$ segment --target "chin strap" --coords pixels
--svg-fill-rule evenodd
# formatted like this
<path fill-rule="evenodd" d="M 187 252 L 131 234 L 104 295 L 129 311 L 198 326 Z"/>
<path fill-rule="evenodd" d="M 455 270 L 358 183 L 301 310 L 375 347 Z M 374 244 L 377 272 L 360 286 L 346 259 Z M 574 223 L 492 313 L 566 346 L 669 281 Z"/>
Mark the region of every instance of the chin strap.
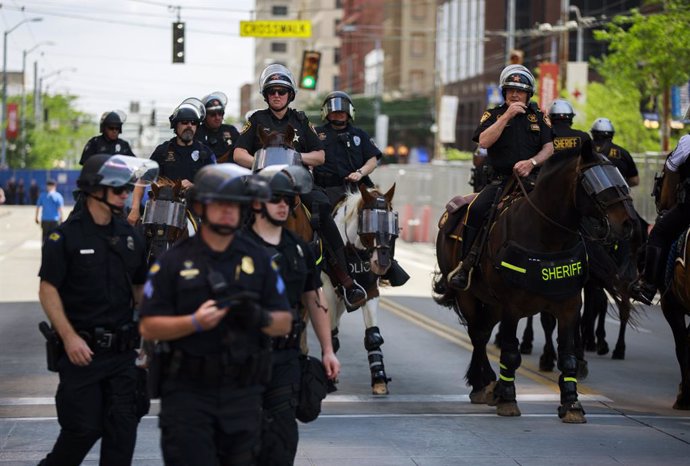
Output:
<path fill-rule="evenodd" d="M 88 193 L 87 196 L 92 198 L 107 205 L 113 214 L 118 215 L 122 214 L 123 208 L 116 206 L 112 204 L 107 201 L 107 188 L 105 188 L 102 197 L 98 197 L 92 194 L 93 193 Z"/>
<path fill-rule="evenodd" d="M 262 208 L 261 206 L 260 212 L 269 222 L 275 226 L 281 227 L 284 226 L 287 221 L 287 219 L 282 221 L 277 220 L 270 216 L 265 206 L 265 204 L 262 204 Z"/>
<path fill-rule="evenodd" d="M 341 129 L 346 127 L 348 123 L 348 120 L 344 121 L 327 119 L 330 124 L 338 129 Z"/>

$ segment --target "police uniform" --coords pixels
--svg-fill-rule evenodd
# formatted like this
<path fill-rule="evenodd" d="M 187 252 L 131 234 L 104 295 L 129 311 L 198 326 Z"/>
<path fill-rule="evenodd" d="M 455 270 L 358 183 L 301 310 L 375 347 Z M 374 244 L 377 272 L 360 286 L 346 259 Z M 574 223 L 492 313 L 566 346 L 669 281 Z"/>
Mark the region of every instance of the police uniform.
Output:
<path fill-rule="evenodd" d="M 207 331 L 194 333 L 168 342 L 171 350 L 164 363 L 159 422 L 164 460 L 167 465 L 192 465 L 233 464 L 254 464 L 260 435 L 262 394 L 270 366 L 270 339 L 257 328 L 248 328 L 242 323 L 240 310 L 231 304 L 229 313 L 219 325 Z M 221 274 L 227 286 L 225 294 L 230 297 L 241 291 L 255 292 L 261 299 L 256 303 L 266 310 L 288 309 L 285 286 L 268 254 L 239 231 L 224 252 L 216 252 L 210 249 L 199 235 L 180 242 L 163 255 L 151 268 L 144 292 L 141 316 L 177 316 L 192 315 L 206 300 L 223 298 L 212 291 L 211 273 Z"/>
<path fill-rule="evenodd" d="M 314 256 L 306 243 L 289 230 L 282 228 L 280 244 L 273 245 L 266 242 L 249 226 L 247 230 L 252 239 L 265 248 L 276 261 L 286 284 L 286 290 L 293 316 L 293 327 L 289 336 L 273 339 L 273 356 L 272 377 L 266 388 L 263 401 L 264 417 L 262 432 L 261 451 L 258 464 L 262 466 L 273 465 L 289 465 L 293 464 L 297 449 L 298 439 L 298 429 L 296 421 L 296 411 L 301 375 L 298 357 L 299 353 L 300 335 L 305 325 L 301 319 L 299 313 L 303 293 L 316 290 L 322 285 Z"/>
<path fill-rule="evenodd" d="M 315 183 L 324 188 L 340 187 L 344 192 L 345 183 L 344 179 L 350 174 L 363 167 L 368 160 L 372 158 L 380 159 L 383 155 L 371 138 L 361 129 L 348 124 L 343 130 L 336 130 L 329 124 L 316 128 L 319 139 L 323 142 L 325 150 L 325 163 L 314 168 Z M 367 176 L 368 184 L 373 185 Z"/>
<path fill-rule="evenodd" d="M 58 362 L 60 380 L 56 396 L 56 405 L 61 431 L 53 450 L 41 464 L 56 465 L 80 464 L 95 442 L 101 437 L 101 465 L 130 465 L 135 443 L 139 415 L 136 411 L 137 370 L 135 363 L 138 336 L 133 313 L 132 284 L 143 284 L 147 275 L 143 240 L 123 218 L 114 215 L 110 224 L 103 226 L 95 224 L 87 208 L 71 216 L 51 234 L 43 247 L 39 277 L 57 288 L 67 317 L 73 327 L 87 343 L 94 353 L 91 363 L 86 366 L 73 365 L 64 353 Z"/>
<path fill-rule="evenodd" d="M 218 129 L 213 130 L 202 124 L 198 128 L 195 134 L 195 138 L 210 148 L 217 157 L 221 157 L 229 152 L 230 157 L 230 161 L 232 161 L 232 152 L 234 149 L 234 145 L 239 136 L 238 130 L 233 125 L 221 124 Z"/>
<path fill-rule="evenodd" d="M 569 122 L 561 120 L 553 120 L 553 138 L 554 152 L 558 152 L 573 149 L 581 149 L 585 141 L 591 141 L 589 134 L 572 128 Z"/>
<path fill-rule="evenodd" d="M 295 133 L 292 143 L 295 150 L 302 153 L 314 151 L 323 149 L 321 142 L 317 136 L 316 132 L 306 116 L 303 112 L 288 108 L 284 118 L 277 118 L 269 108 L 255 111 L 249 119 L 242 130 L 235 146 L 246 150 L 249 154 L 253 154 L 263 147 L 258 132 L 260 127 L 267 131 L 274 130 L 284 132 L 289 124 L 294 129 Z"/>
<path fill-rule="evenodd" d="M 636 165 L 629 152 L 623 148 L 615 144 L 611 140 L 596 141 L 593 150 L 604 155 L 615 165 L 626 180 L 638 176 L 638 171 Z"/>
<path fill-rule="evenodd" d="M 83 166 L 87 159 L 93 155 L 102 153 L 109 154 L 118 154 L 131 156 L 135 156 L 128 142 L 122 139 L 110 140 L 101 134 L 90 139 L 85 146 L 79 163 Z"/>
<path fill-rule="evenodd" d="M 181 146 L 176 143 L 176 137 L 159 145 L 154 151 L 150 158 L 158 163 L 160 168 L 159 176 L 168 178 L 172 180 L 181 180 L 186 179 L 191 181 L 199 170 L 204 166 L 216 163 L 216 157 L 212 150 L 201 142 L 194 140 L 190 146 Z"/>

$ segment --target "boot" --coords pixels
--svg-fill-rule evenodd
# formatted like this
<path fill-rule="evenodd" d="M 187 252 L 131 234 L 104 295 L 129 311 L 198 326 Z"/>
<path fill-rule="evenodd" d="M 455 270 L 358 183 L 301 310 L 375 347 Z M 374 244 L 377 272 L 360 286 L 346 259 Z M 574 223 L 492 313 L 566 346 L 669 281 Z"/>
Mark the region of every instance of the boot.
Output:
<path fill-rule="evenodd" d="M 449 273 L 447 278 L 449 287 L 457 291 L 464 291 L 468 290 L 471 284 L 471 275 L 476 259 L 478 255 L 478 251 L 474 251 L 476 245 L 474 245 L 479 229 L 465 225 L 463 233 L 463 259 L 458 266 Z"/>
<path fill-rule="evenodd" d="M 661 278 L 665 259 L 662 248 L 655 246 L 649 245 L 646 247 L 645 266 L 644 271 L 638 279 L 631 284 L 629 290 L 632 299 L 639 301 L 647 305 L 651 305 L 657 290 L 657 283 L 662 282 Z"/>
<path fill-rule="evenodd" d="M 359 308 L 367 301 L 368 297 L 364 288 L 348 275 L 347 271 L 347 263 L 345 257 L 344 248 L 340 248 L 333 251 L 335 257 L 331 258 L 330 265 L 331 269 L 337 280 L 342 285 L 342 295 L 348 311 L 351 312 Z"/>

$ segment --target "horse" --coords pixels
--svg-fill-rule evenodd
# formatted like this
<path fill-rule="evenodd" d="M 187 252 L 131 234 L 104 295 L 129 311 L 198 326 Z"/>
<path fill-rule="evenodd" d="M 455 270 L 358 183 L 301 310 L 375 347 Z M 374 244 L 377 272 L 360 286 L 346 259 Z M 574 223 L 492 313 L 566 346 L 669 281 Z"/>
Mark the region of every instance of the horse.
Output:
<path fill-rule="evenodd" d="M 382 276 L 388 273 L 393 261 L 393 252 L 395 240 L 398 235 L 398 216 L 392 207 L 395 184 L 385 193 L 375 189 L 370 189 L 360 184 L 357 192 L 349 194 L 334 208 L 334 219 L 345 244 L 351 273 L 366 290 L 368 299 L 361 307 L 365 328 L 364 346 L 367 351 L 370 370 L 372 393 L 376 395 L 389 394 L 388 383 L 391 379 L 386 374 L 381 346 L 384 342 L 379 329 L 377 317 L 379 301 L 378 287 Z M 331 327 L 334 338 L 334 348 L 339 347 L 337 337 L 340 320 L 346 308 L 344 300 L 334 287 L 325 271 L 322 275 L 323 286 L 331 318 Z"/>
<path fill-rule="evenodd" d="M 661 289 L 661 307 L 663 314 L 671 329 L 674 339 L 675 351 L 681 374 L 681 379 L 673 409 L 684 410 L 690 410 L 690 327 L 686 322 L 686 316 L 690 315 L 690 270 L 688 266 L 690 255 L 688 248 L 688 230 L 686 230 L 671 249 L 670 261 L 672 261 L 672 267 L 665 280 L 665 289 Z M 680 183 L 680 178 L 678 174 L 664 169 L 663 174 L 655 178 L 655 187 L 653 193 L 659 215 L 674 206 L 677 202 L 679 191 L 683 189 Z"/>
<path fill-rule="evenodd" d="M 198 228 L 198 221 L 187 208 L 185 200 L 185 191 L 182 187 L 180 179 L 173 181 L 165 177 L 159 177 L 157 181 L 151 184 L 151 191 L 142 216 L 142 224 L 147 246 L 147 263 L 151 264 L 164 252 L 177 242 L 195 234 Z"/>
<path fill-rule="evenodd" d="M 448 273 L 453 270 L 460 259 L 461 248 L 457 239 L 440 230 L 436 242 L 438 270 L 433 279 L 434 300 L 439 304 L 453 309 L 467 329 L 473 345 L 472 358 L 465 378 L 472 389 L 469 399 L 474 403 L 484 403 L 495 407 L 499 416 L 521 416 L 516 400 L 514 379 L 521 362 L 516 332 L 519 319 L 541 312 L 551 313 L 558 321 L 558 366 L 561 371 L 559 382 L 561 397 L 557 415 L 566 423 L 586 423 L 584 410 L 578 399 L 577 389 L 575 345 L 582 290 L 586 273 L 586 255 L 579 228 L 583 218 L 596 219 L 608 238 L 628 238 L 633 230 L 633 209 L 628 187 L 617 169 L 604 157 L 593 152 L 591 143 L 585 143 L 581 150 L 566 150 L 553 155 L 543 166 L 532 191 L 527 195 L 519 177 L 514 179 L 523 194 L 502 207 L 486 236 L 485 248 L 467 291 L 456 291 L 448 286 Z M 493 327 L 501 321 L 500 375 L 498 382 L 487 356 L 486 349 Z"/>

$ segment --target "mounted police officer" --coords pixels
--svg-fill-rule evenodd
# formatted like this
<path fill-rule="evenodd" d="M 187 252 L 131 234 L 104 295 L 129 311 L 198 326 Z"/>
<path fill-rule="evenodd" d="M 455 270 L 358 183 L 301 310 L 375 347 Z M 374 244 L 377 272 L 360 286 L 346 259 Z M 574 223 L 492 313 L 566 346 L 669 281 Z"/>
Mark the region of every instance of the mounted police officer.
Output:
<path fill-rule="evenodd" d="M 498 197 L 513 173 L 526 178 L 536 168 L 544 163 L 553 153 L 553 137 L 549 118 L 540 111 L 536 103 L 530 101 L 535 89 L 535 79 L 529 70 L 522 65 L 512 64 L 503 69 L 499 79 L 505 103 L 499 107 L 485 111 L 473 137 L 474 142 L 487 149 L 487 163 L 493 173 L 493 181 L 480 192 L 469 208 L 463 232 L 463 260 L 448 276 L 449 286 L 457 290 L 467 290 L 471 283 L 471 271 L 478 261 L 483 245 L 483 237 L 478 241 L 482 228 L 487 228 L 496 206 Z"/>
<path fill-rule="evenodd" d="M 629 152 L 612 141 L 615 132 L 611 121 L 607 118 L 597 118 L 594 122 L 590 130 L 593 140 L 593 150 L 607 157 L 619 170 L 630 187 L 639 185 L 639 174 L 636 165 Z"/>
<path fill-rule="evenodd" d="M 275 130 L 284 131 L 289 124 L 295 131 L 293 146 L 301 155 L 303 163 L 309 168 L 323 165 L 325 158 L 323 146 L 314 128 L 304 113 L 287 107 L 295 99 L 296 87 L 293 76 L 287 68 L 279 64 L 272 64 L 265 68 L 260 76 L 259 87 L 261 93 L 268 104 L 268 109 L 254 111 L 243 129 L 234 151 L 234 159 L 237 164 L 250 168 L 253 163 L 253 154 L 262 147 L 258 134 L 259 126 L 266 131 Z M 301 201 L 309 207 L 312 217 L 312 223 L 317 225 L 329 253 L 330 266 L 344 290 L 344 297 L 350 308 L 355 309 L 363 304 L 367 299 L 366 292 L 349 275 L 344 251 L 345 247 L 337 227 L 331 216 L 329 199 L 322 190 L 315 189 L 301 197 Z"/>
<path fill-rule="evenodd" d="M 663 289 L 665 269 L 671 245 L 690 224 L 690 194 L 688 190 L 690 175 L 690 164 L 688 160 L 690 156 L 690 133 L 681 137 L 676 147 L 667 158 L 664 169 L 665 182 L 670 184 L 673 190 L 678 192 L 678 202 L 668 210 L 661 213 L 649 235 L 646 248 L 644 269 L 637 281 L 632 284 L 630 289 L 632 298 L 649 305 L 652 301 L 658 288 Z M 685 113 L 685 120 L 690 119 L 690 106 Z"/>
<path fill-rule="evenodd" d="M 159 417 L 163 457 L 166 465 L 254 465 L 258 453 L 263 385 L 269 380 L 271 365 L 270 337 L 285 336 L 290 330 L 293 318 L 285 292 L 285 285 L 268 253 L 239 230 L 241 223 L 241 209 L 256 199 L 266 199 L 271 195 L 266 183 L 253 177 L 250 171 L 234 164 L 206 166 L 196 175 L 189 197 L 195 214 L 203 219 L 199 234 L 180 242 L 161 256 L 159 261 L 151 267 L 144 293 L 140 330 L 145 339 L 162 341 L 167 350 L 159 353 L 161 411 Z"/>
<path fill-rule="evenodd" d="M 168 178 L 173 181 L 180 180 L 183 188 L 187 189 L 194 185 L 192 181 L 199 170 L 204 166 L 217 163 L 214 152 L 202 142 L 194 139 L 198 127 L 205 117 L 205 105 L 197 98 L 187 98 L 179 105 L 169 117 L 170 125 L 176 136 L 161 144 L 155 149 L 150 158 L 158 163 L 160 167 L 160 176 Z M 134 190 L 132 201 L 132 208 L 128 217 L 129 224 L 135 224 L 141 216 L 140 207 L 144 189 L 138 188 Z"/>
<path fill-rule="evenodd" d="M 293 315 L 293 327 L 288 337 L 273 338 L 273 368 L 271 380 L 267 386 L 263 401 L 264 417 L 262 432 L 262 448 L 258 464 L 263 466 L 272 465 L 293 465 L 298 443 L 298 429 L 296 421 L 297 402 L 301 375 L 299 361 L 300 335 L 304 327 L 304 322 L 301 317 L 301 309 L 306 308 L 322 350 L 322 357 L 328 379 L 336 379 L 341 365 L 335 356 L 330 334 L 330 322 L 326 309 L 319 299 L 318 291 L 321 286 L 320 272 L 309 246 L 294 233 L 283 227 L 294 207 L 296 196 L 305 194 L 312 189 L 312 177 L 306 168 L 297 166 L 268 166 L 258 174 L 269 182 L 273 197 L 267 202 L 253 201 L 254 221 L 247 229 L 251 237 L 264 247 L 276 261 L 286 284 L 286 290 Z"/>
<path fill-rule="evenodd" d="M 202 123 L 197 130 L 195 138 L 211 148 L 219 161 L 227 162 L 232 160 L 234 145 L 239 136 L 239 132 L 234 126 L 223 123 L 224 114 L 228 99 L 224 93 L 217 91 L 204 97 L 201 100 L 205 107 L 205 117 Z"/>
<path fill-rule="evenodd" d="M 126 115 L 123 111 L 117 110 L 111 110 L 103 113 L 100 119 L 99 130 L 101 134 L 90 139 L 85 146 L 79 163 L 82 165 L 92 156 L 96 154 L 118 154 L 134 156 L 129 143 L 118 136 L 122 133 L 122 126 L 126 119 Z"/>
<path fill-rule="evenodd" d="M 376 169 L 378 161 L 382 156 L 381 152 L 366 132 L 352 124 L 355 118 L 355 108 L 348 94 L 341 91 L 335 91 L 328 94 L 324 100 L 322 107 L 322 119 L 326 124 L 316 128 L 319 138 L 323 143 L 325 151 L 325 161 L 323 165 L 315 166 L 314 171 L 315 183 L 326 190 L 332 202 L 340 198 L 347 191 L 357 191 L 356 187 L 360 182 L 365 183 L 369 188 L 374 186 L 368 175 Z"/>
<path fill-rule="evenodd" d="M 60 377 L 56 398 L 56 407 L 61 430 L 52 452 L 39 464 L 66 466 L 80 464 L 97 440 L 101 439 L 100 465 L 131 465 L 138 422 L 143 413 L 136 411 L 138 371 L 135 362 L 139 338 L 134 317 L 134 304 L 139 300 L 146 275 L 146 266 L 143 240 L 120 214 L 134 182 L 152 181 L 158 172 L 155 162 L 120 155 L 98 154 L 87 159 L 77 181 L 78 188 L 86 195 L 84 207 L 52 232 L 43 246 L 39 294 L 41 304 L 55 331 L 42 324 L 42 332 L 51 334 L 49 358 Z"/>
<path fill-rule="evenodd" d="M 575 114 L 573 107 L 566 99 L 555 99 L 549 110 L 549 116 L 552 126 L 554 138 L 553 139 L 554 152 L 572 149 L 580 149 L 585 141 L 591 141 L 590 135 L 585 132 L 571 128 Z"/>

